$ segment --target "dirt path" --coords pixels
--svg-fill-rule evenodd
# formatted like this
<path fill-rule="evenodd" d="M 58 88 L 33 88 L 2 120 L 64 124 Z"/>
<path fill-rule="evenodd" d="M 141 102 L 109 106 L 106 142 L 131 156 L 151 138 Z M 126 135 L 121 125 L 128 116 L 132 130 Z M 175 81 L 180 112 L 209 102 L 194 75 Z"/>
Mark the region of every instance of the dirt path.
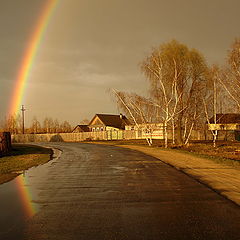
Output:
<path fill-rule="evenodd" d="M 197 179 L 203 183 L 209 186 L 213 189 L 234 202 L 240 206 L 240 170 L 230 166 L 224 164 L 218 163 L 206 158 L 197 157 L 190 154 L 177 152 L 176 151 L 154 148 L 150 148 L 146 146 L 126 145 L 121 145 L 118 147 L 123 147 L 133 149 L 155 157 L 166 163 L 171 165 L 180 170 Z"/>

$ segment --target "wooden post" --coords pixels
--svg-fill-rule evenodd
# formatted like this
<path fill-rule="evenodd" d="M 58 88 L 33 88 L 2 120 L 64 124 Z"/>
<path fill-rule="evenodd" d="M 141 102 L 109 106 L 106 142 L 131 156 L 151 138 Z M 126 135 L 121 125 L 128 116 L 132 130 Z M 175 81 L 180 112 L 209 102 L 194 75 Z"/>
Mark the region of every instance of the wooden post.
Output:
<path fill-rule="evenodd" d="M 25 130 L 24 121 L 25 121 L 24 116 L 24 112 L 27 110 L 23 107 L 25 106 L 23 104 L 21 108 L 22 114 L 22 134 L 24 134 L 24 128 Z"/>
<path fill-rule="evenodd" d="M 6 155 L 6 154 L 10 152 L 11 148 L 11 137 L 10 132 L 0 132 L 0 156 Z"/>

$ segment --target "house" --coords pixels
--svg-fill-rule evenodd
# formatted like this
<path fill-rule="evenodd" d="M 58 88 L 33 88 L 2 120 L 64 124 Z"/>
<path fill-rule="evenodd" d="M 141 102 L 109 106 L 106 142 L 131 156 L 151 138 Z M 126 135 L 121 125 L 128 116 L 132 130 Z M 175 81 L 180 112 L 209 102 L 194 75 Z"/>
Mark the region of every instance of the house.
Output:
<path fill-rule="evenodd" d="M 96 114 L 90 122 L 88 126 L 91 132 L 106 131 L 111 131 L 124 130 L 126 125 L 129 125 L 130 123 L 128 119 L 123 115 L 122 114 L 118 115 L 104 114 Z"/>
<path fill-rule="evenodd" d="M 127 125 L 125 126 L 125 130 L 146 130 L 146 131 L 150 129 L 154 130 L 155 129 L 163 129 L 163 123 L 144 123 L 146 124 L 131 125 Z"/>
<path fill-rule="evenodd" d="M 164 139 L 164 130 L 163 123 L 147 123 L 145 124 L 131 125 L 127 125 L 125 126 L 125 130 L 127 131 L 131 130 L 132 131 L 136 131 L 137 133 L 136 138 L 138 139 L 147 138 L 145 137 L 150 137 L 153 139 Z"/>
<path fill-rule="evenodd" d="M 240 114 L 230 113 L 226 113 L 228 114 L 216 114 L 216 123 L 215 125 L 214 118 L 213 116 L 210 120 L 209 119 L 210 124 L 208 124 L 208 129 L 211 130 L 217 130 L 234 131 L 240 131 Z"/>
<path fill-rule="evenodd" d="M 87 132 L 91 131 L 90 130 L 88 126 L 89 125 L 78 125 L 73 129 L 72 133 Z"/>
<path fill-rule="evenodd" d="M 218 130 L 217 139 L 220 140 L 236 140 L 240 141 L 240 114 L 230 113 L 226 113 L 228 114 L 217 114 L 216 117 L 216 125 L 213 117 L 209 120 L 210 124 L 208 124 L 208 130 Z"/>

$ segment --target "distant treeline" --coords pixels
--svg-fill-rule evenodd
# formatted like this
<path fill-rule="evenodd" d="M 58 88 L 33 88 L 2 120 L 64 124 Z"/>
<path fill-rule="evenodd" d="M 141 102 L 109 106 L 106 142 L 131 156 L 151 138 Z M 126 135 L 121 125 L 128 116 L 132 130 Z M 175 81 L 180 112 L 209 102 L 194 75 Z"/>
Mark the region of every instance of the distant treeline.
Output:
<path fill-rule="evenodd" d="M 67 121 L 59 122 L 58 119 L 52 120 L 54 119 L 50 117 L 46 117 L 41 123 L 35 116 L 32 120 L 30 127 L 24 129 L 25 134 L 26 133 L 68 133 L 72 131 L 72 127 L 70 123 Z M 13 134 L 18 134 L 23 132 L 23 128 L 22 119 L 20 115 L 13 115 L 6 118 L 7 119 L 1 121 L 0 126 L 0 130 L 9 132 Z"/>

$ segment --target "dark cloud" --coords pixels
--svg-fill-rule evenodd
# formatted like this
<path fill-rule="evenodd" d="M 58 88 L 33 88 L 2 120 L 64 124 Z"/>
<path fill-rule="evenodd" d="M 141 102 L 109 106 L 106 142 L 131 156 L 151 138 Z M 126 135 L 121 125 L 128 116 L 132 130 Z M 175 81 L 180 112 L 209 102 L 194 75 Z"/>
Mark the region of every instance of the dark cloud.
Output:
<path fill-rule="evenodd" d="M 202 52 L 209 63 L 223 63 L 228 49 L 234 38 L 239 36 L 240 8 L 240 2 L 236 0 L 229 1 L 225 0 L 138 0 L 100 0 L 61 0 L 49 24 L 48 28 L 42 41 L 32 69 L 25 93 L 24 102 L 28 109 L 28 118 L 35 116 L 42 118 L 48 115 L 76 123 L 84 118 L 89 118 L 97 112 L 118 112 L 107 91 L 110 87 L 122 90 L 136 91 L 142 94 L 146 94 L 147 83 L 140 71 L 139 64 L 150 52 L 153 47 L 174 38 Z M 0 97 L 1 103 L 0 114 L 5 114 L 7 103 L 21 59 L 23 53 L 44 1 L 39 0 L 6 1 L 0 0 L 1 5 L 0 14 L 0 74 Z"/>

